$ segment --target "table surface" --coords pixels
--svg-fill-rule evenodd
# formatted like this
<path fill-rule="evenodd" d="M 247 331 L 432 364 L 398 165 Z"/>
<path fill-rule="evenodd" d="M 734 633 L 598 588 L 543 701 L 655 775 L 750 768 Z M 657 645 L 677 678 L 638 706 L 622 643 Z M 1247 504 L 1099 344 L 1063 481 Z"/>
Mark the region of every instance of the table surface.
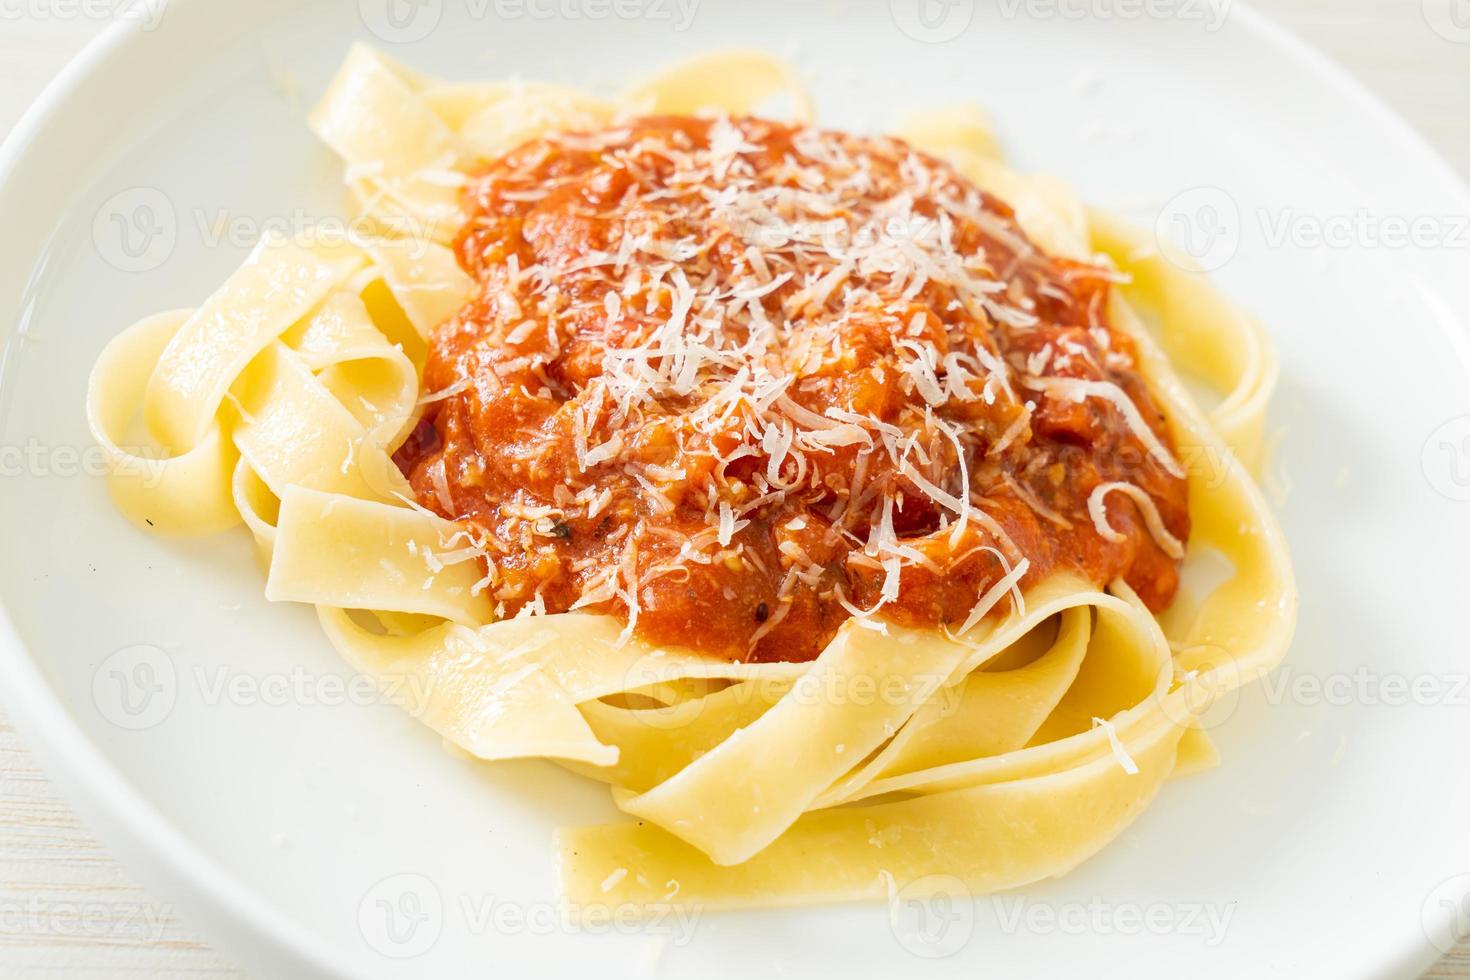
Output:
<path fill-rule="evenodd" d="M 240 973 L 175 917 L 175 910 L 138 887 L 59 796 L 0 708 L 0 977 L 72 976 L 239 977 Z M 1451 44 L 1427 27 L 1419 0 L 1257 0 L 1254 4 L 1342 63 L 1390 103 L 1433 142 L 1462 174 L 1470 178 L 1470 44 Z M 106 25 L 102 21 L 33 14 L 6 20 L 0 38 L 0 134 L 4 134 L 61 66 Z M 1470 944 L 1467 940 L 1425 977 L 1470 979 Z M 61 12 L 61 6 L 31 5 L 13 10 Z"/>

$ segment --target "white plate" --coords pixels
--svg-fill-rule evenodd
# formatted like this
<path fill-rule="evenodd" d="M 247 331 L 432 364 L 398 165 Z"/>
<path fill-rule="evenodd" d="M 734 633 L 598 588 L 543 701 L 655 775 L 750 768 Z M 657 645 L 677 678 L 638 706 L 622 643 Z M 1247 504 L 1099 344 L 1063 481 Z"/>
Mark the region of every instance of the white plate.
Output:
<path fill-rule="evenodd" d="M 1141 6 L 1072 2 L 1075 20 L 1040 2 L 917 4 L 701 2 L 686 26 L 674 0 L 562 3 L 576 15 L 540 19 L 550 0 L 185 3 L 170 3 L 155 31 L 120 28 L 87 51 L 18 129 L 0 159 L 0 302 L 7 342 L 0 385 L 4 556 L 0 590 L 10 622 L 0 643 L 6 701 L 101 833 L 184 914 L 259 975 L 532 975 L 868 976 L 1187 975 L 1414 976 L 1470 917 L 1470 787 L 1464 763 L 1470 735 L 1464 608 L 1470 591 L 1470 355 L 1465 190 L 1411 131 L 1323 60 L 1238 4 L 1217 24 L 1203 0 L 1151 5 L 1175 17 L 1126 17 Z M 184 545 L 145 536 L 117 516 L 92 468 L 82 406 L 87 369 L 106 340 L 142 313 L 196 302 L 241 260 L 258 225 L 331 214 L 338 202 L 336 164 L 307 131 L 302 116 L 353 38 L 376 40 L 422 69 L 462 78 L 526 75 L 596 85 L 719 43 L 752 43 L 796 55 L 828 123 L 880 127 L 914 104 L 971 98 L 988 104 L 1016 161 L 1072 179 L 1090 201 L 1194 234 L 1227 290 L 1266 319 L 1283 358 L 1273 423 L 1285 430 L 1272 475 L 1303 592 L 1301 626 L 1284 675 L 1242 697 L 1219 728 L 1223 767 L 1172 786 L 1115 845 L 1065 879 L 928 913 L 876 905 L 738 914 L 594 935 L 564 930 L 555 919 L 551 829 L 612 816 L 604 790 L 542 764 L 481 767 L 445 755 L 432 735 L 389 706 L 354 703 L 324 680 L 347 677 L 305 607 L 268 605 L 242 533 Z M 1393 247 L 1386 222 L 1420 217 L 1437 247 Z M 415 909 L 418 931 L 387 932 L 387 912 Z M 1315 248 L 1314 222 L 1348 241 Z"/>

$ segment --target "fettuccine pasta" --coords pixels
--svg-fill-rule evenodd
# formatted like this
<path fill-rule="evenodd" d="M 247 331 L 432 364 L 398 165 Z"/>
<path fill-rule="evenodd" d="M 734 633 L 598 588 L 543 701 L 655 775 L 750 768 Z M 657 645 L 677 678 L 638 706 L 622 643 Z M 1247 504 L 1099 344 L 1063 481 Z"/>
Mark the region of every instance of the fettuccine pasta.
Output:
<path fill-rule="evenodd" d="M 86 406 L 120 512 L 155 533 L 207 536 L 244 523 L 266 568 L 266 598 L 314 605 L 331 644 L 360 672 L 417 695 L 405 709 L 475 759 L 545 758 L 607 784 L 626 821 L 559 832 L 561 884 L 573 904 L 773 905 L 877 898 L 931 875 L 956 876 L 974 891 L 1002 890 L 1066 872 L 1113 840 L 1174 775 L 1208 767 L 1216 757 L 1200 718 L 1217 699 L 1277 665 L 1292 635 L 1296 600 L 1286 547 L 1254 481 L 1275 365 L 1263 331 L 1178 258 L 1109 216 L 1085 209 L 1063 182 L 1008 169 L 983 111 L 962 105 L 918 112 L 893 141 L 821 133 L 789 67 L 754 51 L 727 51 L 681 63 L 611 99 L 536 82 L 446 83 L 356 46 L 310 119 L 342 164 L 357 240 L 332 247 L 265 236 L 243 266 L 197 308 L 153 315 L 122 332 L 97 359 Z M 1190 587 L 1193 563 L 1223 558 L 1230 572 L 1206 591 Z M 1207 412 L 1184 389 L 1176 365 L 1219 397 Z M 155 450 L 127 450 L 139 420 Z M 757 118 L 780 103 L 791 123 Z"/>

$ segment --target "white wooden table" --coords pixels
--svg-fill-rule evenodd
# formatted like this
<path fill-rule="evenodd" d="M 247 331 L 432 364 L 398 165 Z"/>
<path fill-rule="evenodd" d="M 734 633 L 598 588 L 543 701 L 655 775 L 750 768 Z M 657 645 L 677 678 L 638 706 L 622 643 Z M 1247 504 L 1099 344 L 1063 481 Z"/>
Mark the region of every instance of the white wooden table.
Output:
<path fill-rule="evenodd" d="M 137 886 L 61 800 L 0 709 L 0 977 L 234 977 L 242 976 L 174 917 L 174 910 Z M 1470 43 L 1452 43 L 1429 28 L 1423 8 L 1462 0 L 1256 0 L 1256 4 L 1347 66 L 1428 136 L 1463 174 L 1470 178 Z M 106 24 L 63 14 L 63 4 L 35 4 L 5 3 L 0 9 L 0 132 L 5 133 L 65 62 Z M 1463 944 L 1426 976 L 1434 978 L 1470 978 L 1470 943 Z M 13 15 L 34 8 L 52 16 Z"/>

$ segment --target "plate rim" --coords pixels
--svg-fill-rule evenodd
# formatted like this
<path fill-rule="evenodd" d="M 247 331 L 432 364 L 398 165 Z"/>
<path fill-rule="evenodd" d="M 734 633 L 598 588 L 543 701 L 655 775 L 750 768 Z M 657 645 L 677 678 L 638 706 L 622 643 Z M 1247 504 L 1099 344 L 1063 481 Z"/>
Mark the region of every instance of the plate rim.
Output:
<path fill-rule="evenodd" d="M 152 890 L 189 903 L 182 916 L 172 913 L 239 962 L 271 962 L 274 975 L 346 978 L 327 944 L 289 918 L 265 897 L 243 883 L 192 842 L 143 795 L 76 722 L 14 626 L 7 596 L 0 594 L 0 684 L 8 717 L 31 753 L 42 760 L 46 779 L 61 789 L 65 802 L 84 816 L 87 829 L 103 843 L 114 858 Z M 12 190 L 11 178 L 49 120 L 105 62 L 124 55 L 138 33 L 136 25 L 121 20 L 104 29 L 82 47 L 44 87 L 0 144 L 0 205 Z"/>
<path fill-rule="evenodd" d="M 262 894 L 242 882 L 188 838 L 145 797 L 76 722 L 14 626 L 7 596 L 0 592 L 0 690 L 11 721 L 32 754 L 43 760 L 44 772 L 116 860 L 149 888 L 188 905 L 168 910 L 240 964 L 271 964 L 271 975 L 346 977 L 331 945 L 288 917 Z M 1317 47 L 1254 6 L 1254 0 L 1232 0 L 1231 16 L 1286 57 L 1296 61 L 1413 149 L 1422 164 L 1431 168 L 1464 208 L 1470 209 L 1470 179 L 1460 174 L 1433 143 L 1377 93 Z M 92 39 L 44 87 L 0 145 L 0 205 L 16 190 L 11 179 L 50 119 L 106 62 L 125 56 L 139 35 L 136 25 L 118 21 Z M 1384 957 L 1362 976 L 1419 975 L 1443 958 L 1442 954 L 1426 955 L 1423 943 L 1398 950 L 1385 935 Z"/>

